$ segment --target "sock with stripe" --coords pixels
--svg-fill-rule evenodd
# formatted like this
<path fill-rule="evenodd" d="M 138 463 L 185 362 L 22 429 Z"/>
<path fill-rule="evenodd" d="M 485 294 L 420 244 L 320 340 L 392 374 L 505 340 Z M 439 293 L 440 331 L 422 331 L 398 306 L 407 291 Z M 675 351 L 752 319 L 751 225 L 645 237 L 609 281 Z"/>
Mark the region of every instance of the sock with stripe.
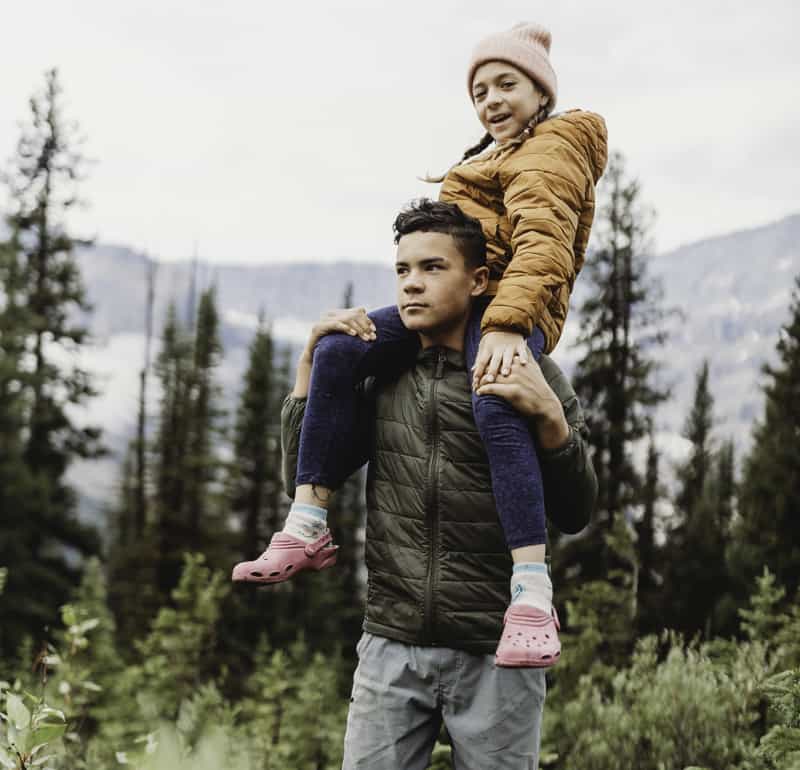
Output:
<path fill-rule="evenodd" d="M 284 525 L 283 532 L 309 543 L 316 541 L 327 529 L 327 510 L 310 504 L 292 503 Z"/>
<path fill-rule="evenodd" d="M 552 585 L 546 564 L 541 562 L 532 562 L 528 563 L 518 563 L 514 565 L 511 581 L 511 605 L 522 604 L 536 607 L 549 614 L 552 610 Z"/>

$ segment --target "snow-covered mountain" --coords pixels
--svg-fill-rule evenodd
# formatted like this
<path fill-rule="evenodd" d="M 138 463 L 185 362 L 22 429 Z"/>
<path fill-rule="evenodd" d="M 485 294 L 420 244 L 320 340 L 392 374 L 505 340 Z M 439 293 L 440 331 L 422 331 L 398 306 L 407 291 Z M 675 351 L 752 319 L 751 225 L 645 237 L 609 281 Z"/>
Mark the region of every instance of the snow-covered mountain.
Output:
<path fill-rule="evenodd" d="M 651 271 L 663 281 L 665 306 L 680 308 L 683 318 L 672 321 L 668 344 L 657 353 L 664 363 L 663 375 L 673 386 L 673 399 L 658 412 L 658 438 L 668 455 L 680 456 L 683 443 L 679 434 L 692 394 L 695 373 L 704 358 L 710 360 L 710 380 L 716 402 L 719 438 L 733 437 L 741 450 L 747 446 L 753 419 L 761 414 L 760 369 L 764 362 L 772 359 L 780 327 L 787 319 L 793 280 L 800 272 L 800 214 L 763 226 L 689 244 L 652 258 Z M 298 346 L 321 310 L 341 305 L 347 283 L 353 282 L 355 303 L 371 308 L 394 302 L 394 278 L 391 264 L 309 263 L 251 265 L 199 264 L 195 282 L 201 288 L 213 282 L 217 287 L 226 355 L 220 376 L 232 411 L 259 311 L 272 321 L 275 337 Z M 125 247 L 100 244 L 79 254 L 82 272 L 94 310 L 88 321 L 95 343 L 83 360 L 97 375 L 103 394 L 89 409 L 86 418 L 105 427 L 107 444 L 118 453 L 103 463 L 75 465 L 72 478 L 96 508 L 112 494 L 119 454 L 134 426 L 138 373 L 143 361 L 147 258 Z M 174 300 L 180 314 L 188 313 L 191 264 L 187 263 L 159 263 L 156 281 L 156 330 L 160 329 L 169 302 Z M 579 324 L 578 312 L 572 311 L 562 340 L 553 357 L 569 372 L 579 354 L 571 345 Z M 583 288 L 580 278 L 573 307 L 577 307 Z"/>

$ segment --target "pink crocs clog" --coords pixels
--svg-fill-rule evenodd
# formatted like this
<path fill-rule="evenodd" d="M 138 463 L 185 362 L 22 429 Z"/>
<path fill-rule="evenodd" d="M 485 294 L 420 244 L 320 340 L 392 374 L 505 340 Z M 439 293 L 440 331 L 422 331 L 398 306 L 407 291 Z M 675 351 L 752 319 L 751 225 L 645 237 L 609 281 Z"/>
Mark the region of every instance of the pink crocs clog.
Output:
<path fill-rule="evenodd" d="M 339 546 L 333 545 L 331 532 L 327 530 L 320 538 L 309 544 L 293 536 L 280 532 L 274 534 L 267 549 L 258 559 L 239 563 L 233 569 L 232 578 L 233 582 L 250 582 L 267 584 L 285 581 L 297 573 L 306 569 L 321 570 L 332 566 L 336 563 Z"/>
<path fill-rule="evenodd" d="M 561 647 L 558 635 L 560 627 L 555 607 L 550 615 L 540 609 L 527 605 L 517 604 L 509 607 L 505 614 L 503 631 L 496 653 L 496 665 L 504 667 L 532 667 L 541 668 L 553 666 L 560 659 Z"/>

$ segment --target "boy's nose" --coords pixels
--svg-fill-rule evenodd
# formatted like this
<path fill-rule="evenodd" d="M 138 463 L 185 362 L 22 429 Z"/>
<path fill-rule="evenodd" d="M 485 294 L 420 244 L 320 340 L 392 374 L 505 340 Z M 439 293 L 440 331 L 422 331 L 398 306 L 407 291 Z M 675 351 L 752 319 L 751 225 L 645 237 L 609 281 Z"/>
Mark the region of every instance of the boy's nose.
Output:
<path fill-rule="evenodd" d="M 419 279 L 410 277 L 404 282 L 403 289 L 404 292 L 410 294 L 418 294 L 424 290 L 424 283 Z"/>

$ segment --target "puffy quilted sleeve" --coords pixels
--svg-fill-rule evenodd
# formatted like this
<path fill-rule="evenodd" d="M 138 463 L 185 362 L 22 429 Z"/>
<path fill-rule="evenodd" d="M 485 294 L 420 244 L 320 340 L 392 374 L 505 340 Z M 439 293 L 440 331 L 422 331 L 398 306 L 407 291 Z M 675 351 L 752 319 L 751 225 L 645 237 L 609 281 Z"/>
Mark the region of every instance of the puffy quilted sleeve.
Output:
<path fill-rule="evenodd" d="M 504 158 L 499 170 L 506 211 L 511 227 L 511 259 L 499 283 L 497 294 L 484 315 L 482 331 L 514 330 L 528 337 L 555 295 L 566 285 L 571 291 L 577 271 L 575 253 L 576 236 L 589 208 L 593 211 L 595 182 L 598 177 L 594 155 L 597 149 L 589 143 L 583 129 L 575 126 L 572 119 L 556 118 L 542 125 L 540 132 L 524 142 Z M 605 127 L 602 119 L 589 113 L 581 113 L 598 119 L 603 135 L 602 145 L 605 149 Z M 556 340 L 548 340 L 548 349 L 552 349 Z"/>
<path fill-rule="evenodd" d="M 570 437 L 562 447 L 555 449 L 538 448 L 545 493 L 545 509 L 551 522 L 563 533 L 576 534 L 589 524 L 595 508 L 598 492 L 598 482 L 591 458 L 588 442 L 588 430 L 580 403 L 570 383 L 554 361 L 545 355 L 541 359 L 541 369 L 548 383 L 561 401 L 570 430 Z M 531 426 L 535 438 L 535 426 Z"/>

